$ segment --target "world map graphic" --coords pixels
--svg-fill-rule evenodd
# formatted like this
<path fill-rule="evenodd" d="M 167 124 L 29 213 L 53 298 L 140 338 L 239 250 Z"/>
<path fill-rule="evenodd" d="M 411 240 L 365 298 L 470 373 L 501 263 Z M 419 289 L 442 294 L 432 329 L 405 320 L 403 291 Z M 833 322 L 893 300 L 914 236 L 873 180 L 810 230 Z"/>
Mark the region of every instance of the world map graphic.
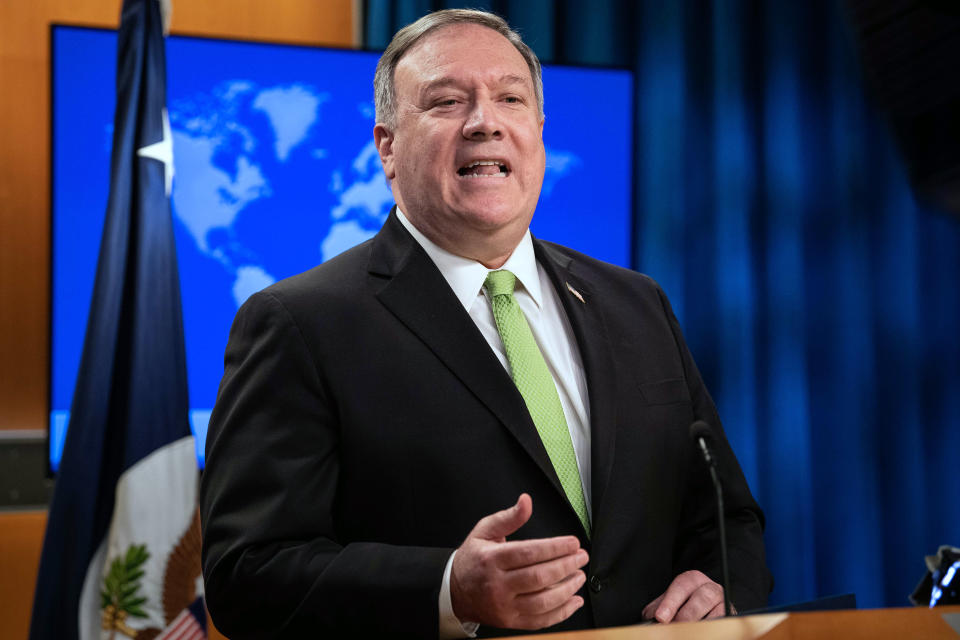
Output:
<path fill-rule="evenodd" d="M 274 170 L 310 175 L 310 179 L 284 186 L 297 194 L 285 193 L 284 198 L 297 201 L 295 208 L 283 210 L 285 225 L 312 230 L 313 247 L 304 254 L 304 265 L 322 262 L 373 236 L 382 225 L 394 202 L 372 138 L 324 137 L 319 131 L 325 105 L 334 97 L 305 85 L 261 87 L 250 81 L 232 81 L 216 87 L 211 94 L 177 101 L 170 110 L 174 139 L 176 177 L 172 208 L 199 250 L 219 263 L 234 278 L 230 290 L 237 307 L 253 293 L 290 274 L 271 269 L 271 253 L 278 249 L 268 235 L 244 235 L 234 227 L 239 215 L 249 210 L 252 216 L 276 196 Z M 543 192 L 547 197 L 557 181 L 576 169 L 581 160 L 573 153 L 549 149 Z M 358 105 L 358 112 L 373 126 L 372 105 Z M 352 158 L 348 166 L 328 166 L 327 158 Z M 270 130 L 264 133 L 260 115 Z"/>

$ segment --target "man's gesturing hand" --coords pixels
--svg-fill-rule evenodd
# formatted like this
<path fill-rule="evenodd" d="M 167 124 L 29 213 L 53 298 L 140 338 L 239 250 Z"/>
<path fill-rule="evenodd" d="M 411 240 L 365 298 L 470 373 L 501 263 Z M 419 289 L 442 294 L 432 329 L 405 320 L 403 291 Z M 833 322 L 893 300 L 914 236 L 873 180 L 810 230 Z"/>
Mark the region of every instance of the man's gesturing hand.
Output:
<path fill-rule="evenodd" d="M 580 570 L 588 561 L 588 555 L 575 536 L 507 542 L 505 537 L 520 528 L 532 515 L 532 501 L 529 495 L 523 493 L 514 506 L 481 519 L 458 550 L 454 558 L 450 583 L 451 597 L 454 613 L 460 620 L 503 628 L 540 629 L 557 623 L 567 618 L 583 605 L 583 599 L 575 594 L 585 581 L 585 574 Z"/>
<path fill-rule="evenodd" d="M 683 573 L 676 577 L 665 592 L 646 606 L 642 613 L 643 620 L 655 619 L 659 622 L 664 623 L 675 621 L 692 621 L 723 616 L 724 611 L 723 588 L 700 571 L 692 570 Z"/>

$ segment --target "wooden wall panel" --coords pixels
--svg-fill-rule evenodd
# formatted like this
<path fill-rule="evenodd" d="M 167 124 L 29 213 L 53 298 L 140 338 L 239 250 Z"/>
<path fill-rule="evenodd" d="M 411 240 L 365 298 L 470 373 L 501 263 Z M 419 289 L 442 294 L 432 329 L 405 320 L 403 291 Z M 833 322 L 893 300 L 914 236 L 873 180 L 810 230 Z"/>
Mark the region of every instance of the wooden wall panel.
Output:
<path fill-rule="evenodd" d="M 45 429 L 47 386 L 49 246 L 49 26 L 53 21 L 116 28 L 119 14 L 119 0 L 1 0 L 0 5 L 0 205 L 0 429 Z M 174 3 L 172 33 L 351 47 L 353 44 L 352 0 L 205 0 Z"/>
<path fill-rule="evenodd" d="M 54 22 L 116 28 L 122 0 L 0 0 L 0 429 L 42 430 L 46 429 L 49 301 L 49 176 L 50 164 L 49 25 Z M 174 0 L 171 33 L 348 47 L 354 46 L 356 0 Z M 0 512 L 0 638 L 25 638 L 45 518 L 44 512 Z"/>
<path fill-rule="evenodd" d="M 179 1 L 175 0 L 171 32 L 187 35 L 216 36 L 244 39 L 278 41 L 302 44 L 324 44 L 334 46 L 350 47 L 361 43 L 354 43 L 353 13 L 350 0 L 250 0 L 239 2 L 222 0 L 198 2 L 194 0 Z"/>
<path fill-rule="evenodd" d="M 46 518 L 46 511 L 24 511 L 0 514 L 0 640 L 23 640 L 28 636 L 32 597 L 36 579 L 36 571 L 39 561 Z"/>

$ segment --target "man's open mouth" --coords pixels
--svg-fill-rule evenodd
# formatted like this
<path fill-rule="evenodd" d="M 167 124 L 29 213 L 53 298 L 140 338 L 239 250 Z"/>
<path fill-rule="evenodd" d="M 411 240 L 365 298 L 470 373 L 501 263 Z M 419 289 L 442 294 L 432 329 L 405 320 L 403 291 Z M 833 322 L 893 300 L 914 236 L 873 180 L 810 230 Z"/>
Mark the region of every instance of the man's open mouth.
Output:
<path fill-rule="evenodd" d="M 469 163 L 458 170 L 458 175 L 465 178 L 506 178 L 510 171 L 509 167 L 501 161 L 497 160 L 478 160 Z"/>

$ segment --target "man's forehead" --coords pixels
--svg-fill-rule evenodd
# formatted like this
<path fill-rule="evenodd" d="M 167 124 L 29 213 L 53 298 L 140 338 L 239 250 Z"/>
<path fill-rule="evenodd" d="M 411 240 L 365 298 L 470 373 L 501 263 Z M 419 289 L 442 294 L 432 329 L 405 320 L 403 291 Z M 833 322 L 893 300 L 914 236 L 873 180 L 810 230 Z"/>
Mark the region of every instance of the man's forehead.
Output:
<path fill-rule="evenodd" d="M 488 27 L 472 23 L 459 23 L 438 28 L 426 34 L 402 56 L 397 65 L 397 76 L 411 74 L 420 87 L 450 85 L 460 80 L 453 68 L 457 62 L 468 63 L 466 67 L 460 66 L 455 70 L 473 77 L 485 76 L 484 81 L 489 83 L 512 84 L 524 84 L 532 89 L 533 82 L 527 62 L 516 47 L 500 33 Z"/>

